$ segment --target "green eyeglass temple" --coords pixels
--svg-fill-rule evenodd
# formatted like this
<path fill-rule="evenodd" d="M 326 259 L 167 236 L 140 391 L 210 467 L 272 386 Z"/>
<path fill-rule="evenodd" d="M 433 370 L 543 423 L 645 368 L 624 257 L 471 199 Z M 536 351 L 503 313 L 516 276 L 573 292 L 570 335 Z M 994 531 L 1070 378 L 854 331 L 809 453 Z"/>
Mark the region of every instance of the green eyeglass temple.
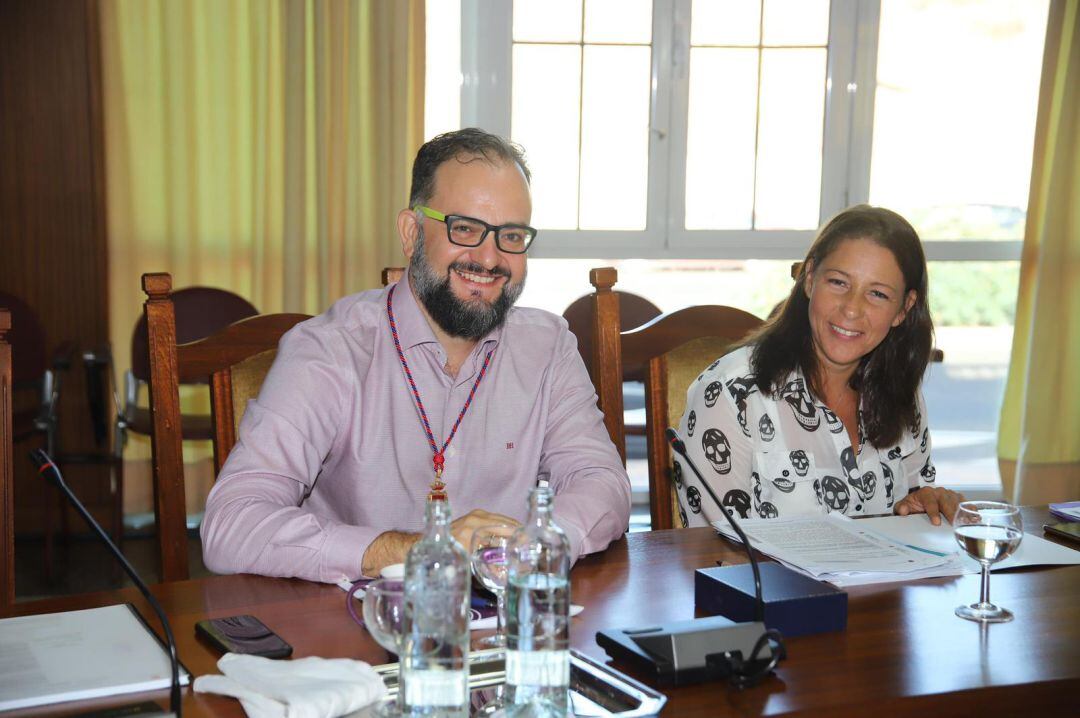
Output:
<path fill-rule="evenodd" d="M 460 215 L 447 215 L 423 205 L 415 205 L 413 210 L 447 225 L 447 235 L 450 242 L 459 246 L 476 247 L 481 245 L 488 234 L 494 232 L 497 249 L 501 251 L 512 254 L 523 254 L 527 252 L 536 236 L 537 230 L 526 225 L 514 224 L 508 224 L 495 226 L 477 218 Z M 479 233 L 479 238 L 474 242 L 464 242 L 459 235 L 456 239 L 452 226 L 458 221 L 469 223 L 484 227 L 483 231 Z M 510 238 L 504 232 L 515 232 L 523 236 L 520 240 Z"/>

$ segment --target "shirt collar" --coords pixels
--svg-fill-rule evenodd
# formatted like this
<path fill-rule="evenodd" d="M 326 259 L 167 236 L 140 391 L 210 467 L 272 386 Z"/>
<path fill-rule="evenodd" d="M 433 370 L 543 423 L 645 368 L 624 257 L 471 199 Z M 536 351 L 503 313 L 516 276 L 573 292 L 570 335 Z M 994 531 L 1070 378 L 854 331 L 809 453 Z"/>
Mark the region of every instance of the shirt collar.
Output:
<path fill-rule="evenodd" d="M 434 333 L 411 288 L 408 272 L 407 268 L 402 278 L 397 284 L 392 299 L 395 321 L 399 340 L 403 350 L 424 344 L 438 344 L 438 340 Z M 487 351 L 494 348 L 500 342 L 505 320 L 502 325 L 498 326 L 482 338 L 472 353 L 474 357 L 480 349 Z"/>

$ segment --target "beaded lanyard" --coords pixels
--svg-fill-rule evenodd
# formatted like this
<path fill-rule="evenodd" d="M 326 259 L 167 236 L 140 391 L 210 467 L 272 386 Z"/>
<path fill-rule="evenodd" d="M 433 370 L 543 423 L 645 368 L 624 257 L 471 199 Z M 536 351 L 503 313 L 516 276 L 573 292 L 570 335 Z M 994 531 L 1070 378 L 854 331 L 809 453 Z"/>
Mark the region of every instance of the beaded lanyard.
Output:
<path fill-rule="evenodd" d="M 392 297 L 397 285 L 393 285 L 387 295 L 387 314 L 395 348 L 420 415 L 421 422 L 433 453 L 433 466 L 435 477 L 431 485 L 428 497 L 428 501 L 446 500 L 445 484 L 441 479 L 445 462 L 445 452 L 455 435 L 457 430 L 475 395 L 479 385 L 486 373 L 495 350 L 494 348 L 487 353 L 482 366 L 465 402 L 447 438 L 439 450 L 417 386 L 412 375 L 401 346 L 392 308 Z"/>

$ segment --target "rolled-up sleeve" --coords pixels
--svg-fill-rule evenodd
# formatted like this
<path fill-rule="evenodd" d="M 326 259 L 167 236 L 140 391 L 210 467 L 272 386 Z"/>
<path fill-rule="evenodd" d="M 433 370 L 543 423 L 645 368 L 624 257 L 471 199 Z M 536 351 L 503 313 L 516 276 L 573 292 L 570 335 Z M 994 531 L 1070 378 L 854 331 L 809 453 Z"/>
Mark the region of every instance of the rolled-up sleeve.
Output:
<path fill-rule="evenodd" d="M 576 340 L 564 326 L 554 349 L 551 402 L 539 471 L 541 478 L 546 478 L 555 494 L 554 519 L 568 534 L 574 560 L 583 555 L 602 550 L 625 533 L 629 524 L 631 495 L 629 479 L 620 457 L 605 428 L 602 413 L 598 410 L 595 391 L 576 346 Z"/>

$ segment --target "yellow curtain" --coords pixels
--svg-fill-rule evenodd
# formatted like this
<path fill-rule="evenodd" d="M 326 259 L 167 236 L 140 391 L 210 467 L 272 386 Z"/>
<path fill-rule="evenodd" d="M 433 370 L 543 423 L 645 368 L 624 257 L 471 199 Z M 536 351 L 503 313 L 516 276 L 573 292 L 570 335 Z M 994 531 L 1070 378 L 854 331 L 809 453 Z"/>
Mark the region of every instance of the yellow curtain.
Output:
<path fill-rule="evenodd" d="M 397 211 L 407 202 L 411 161 L 423 138 L 424 0 L 100 0 L 101 17 L 112 341 L 119 373 L 127 368 L 132 328 L 142 310 L 141 273 L 170 271 L 175 287 L 206 285 L 227 288 L 249 299 L 262 312 L 320 312 L 344 294 L 378 285 L 382 267 L 402 263 L 394 224 Z M 129 458 L 149 457 L 147 441 L 129 453 Z M 189 492 L 189 506 L 198 509 L 200 491 Z"/>
<path fill-rule="evenodd" d="M 1009 374 L 1001 416 L 998 450 L 1006 499 L 1019 503 L 1033 504 L 1080 499 L 1080 0 L 1053 0 L 1050 10 L 1037 122 L 1031 186 L 1023 250 L 1016 321 Z"/>

